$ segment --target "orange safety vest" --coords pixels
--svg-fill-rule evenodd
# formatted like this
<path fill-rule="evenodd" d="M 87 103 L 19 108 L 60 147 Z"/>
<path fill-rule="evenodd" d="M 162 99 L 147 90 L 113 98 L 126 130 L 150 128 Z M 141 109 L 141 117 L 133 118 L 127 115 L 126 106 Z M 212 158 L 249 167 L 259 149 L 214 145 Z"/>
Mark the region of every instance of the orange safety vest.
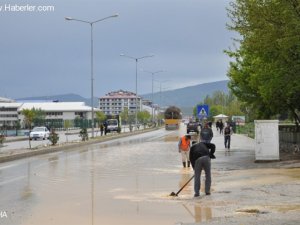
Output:
<path fill-rule="evenodd" d="M 181 138 L 181 142 L 180 149 L 184 151 L 188 151 L 190 146 L 190 140 L 185 138 L 185 136 Z"/>

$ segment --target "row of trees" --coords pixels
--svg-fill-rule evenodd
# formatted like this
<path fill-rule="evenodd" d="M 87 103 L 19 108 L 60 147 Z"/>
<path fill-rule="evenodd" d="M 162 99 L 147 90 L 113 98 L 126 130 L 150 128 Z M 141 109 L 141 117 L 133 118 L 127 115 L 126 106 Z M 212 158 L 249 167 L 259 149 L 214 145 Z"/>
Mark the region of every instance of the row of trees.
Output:
<path fill-rule="evenodd" d="M 236 96 L 234 96 L 232 92 L 226 93 L 219 91 L 217 91 L 212 94 L 212 96 L 206 96 L 206 98 L 202 101 L 204 102 L 199 102 L 198 105 L 202 105 L 204 104 L 209 105 L 209 120 L 212 120 L 214 115 L 215 116 L 219 114 L 224 114 L 230 117 L 234 115 L 238 116 L 239 115 L 247 115 L 247 120 L 253 120 L 252 116 L 247 111 L 245 106 L 238 100 Z M 197 116 L 197 107 L 196 105 L 193 109 L 193 114 L 196 118 Z"/>
<path fill-rule="evenodd" d="M 230 79 L 230 88 L 234 94 L 243 102 L 247 103 L 247 111 L 259 118 L 270 119 L 279 114 L 283 115 L 288 114 L 298 125 L 300 121 L 300 15 L 300 0 L 235 0 L 227 10 L 231 21 L 228 25 L 229 29 L 237 32 L 239 36 L 234 42 L 234 49 L 230 49 L 225 52 L 234 60 L 230 64 L 228 75 Z"/>
<path fill-rule="evenodd" d="M 23 109 L 22 112 L 23 116 L 24 114 L 24 119 L 25 127 L 31 129 L 32 125 L 37 126 L 47 125 L 45 124 L 46 116 L 46 112 L 40 109 L 37 109 L 33 108 L 31 109 Z M 86 123 L 82 123 L 82 118 L 77 117 L 72 123 L 70 120 L 65 120 L 62 124 L 64 128 L 68 128 L 72 126 L 81 126 L 88 127 L 92 124 L 87 120 L 86 119 Z M 120 115 L 121 118 L 124 124 L 130 124 L 134 123 L 135 119 L 135 115 L 129 113 L 127 108 L 125 108 L 125 109 Z M 147 111 L 141 111 L 137 113 L 138 121 L 143 124 L 149 122 L 149 121 L 151 117 L 150 113 Z M 96 112 L 96 122 L 99 124 L 103 123 L 107 118 L 105 114 L 102 112 Z"/>

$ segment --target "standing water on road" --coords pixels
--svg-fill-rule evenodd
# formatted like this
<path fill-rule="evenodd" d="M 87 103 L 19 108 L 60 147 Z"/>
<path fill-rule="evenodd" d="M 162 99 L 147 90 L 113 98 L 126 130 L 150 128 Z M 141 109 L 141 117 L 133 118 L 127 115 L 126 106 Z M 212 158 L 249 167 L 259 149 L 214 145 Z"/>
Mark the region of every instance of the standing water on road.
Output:
<path fill-rule="evenodd" d="M 3 164 L 0 167 L 1 178 L 0 182 L 1 210 L 9 214 L 7 219 L 1 219 L 1 224 L 43 224 L 79 224 L 174 224 L 184 221 L 195 221 L 191 213 L 193 208 L 181 202 L 180 198 L 173 198 L 168 196 L 171 192 L 176 190 L 192 176 L 192 169 L 181 169 L 180 157 L 177 152 L 178 131 L 170 132 L 160 130 L 155 132 L 104 143 L 91 145 L 71 151 L 50 154 Z M 191 186 L 188 186 L 181 196 L 192 196 Z"/>
<path fill-rule="evenodd" d="M 157 131 L 86 146 L 69 151 L 44 155 L 0 164 L 0 223 L 7 225 L 17 224 L 28 225 L 82 225 L 95 224 L 114 225 L 124 224 L 165 225 L 204 223 L 209 224 L 251 224 L 252 219 L 261 224 L 294 224 L 293 221 L 299 221 L 300 204 L 298 191 L 299 187 L 299 166 L 292 169 L 290 164 L 284 163 L 254 164 L 254 140 L 238 135 L 232 135 L 232 145 L 230 153 L 223 148 L 223 136 L 216 134 L 213 140 L 217 147 L 215 160 L 212 160 L 212 194 L 208 196 L 203 195 L 203 187 L 199 198 L 193 198 L 193 180 L 189 183 L 177 197 L 169 197 L 171 192 L 177 192 L 189 179 L 193 174 L 192 168 L 182 168 L 181 157 L 176 146 L 180 136 L 184 134 L 184 130 L 174 131 L 157 130 Z"/>

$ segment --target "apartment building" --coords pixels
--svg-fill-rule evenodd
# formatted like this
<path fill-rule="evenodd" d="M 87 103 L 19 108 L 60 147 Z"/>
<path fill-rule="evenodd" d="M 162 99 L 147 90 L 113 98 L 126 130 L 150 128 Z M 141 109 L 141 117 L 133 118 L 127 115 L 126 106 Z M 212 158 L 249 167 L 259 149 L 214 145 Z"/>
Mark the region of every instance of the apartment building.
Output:
<path fill-rule="evenodd" d="M 135 93 L 127 91 L 121 90 L 117 90 L 119 91 L 114 91 L 110 92 L 103 97 L 99 98 L 99 109 L 106 115 L 119 115 L 123 110 L 124 112 L 124 108 L 128 108 L 129 114 L 135 114 L 136 110 L 140 111 L 142 108 L 142 101 L 141 97 L 137 96 L 136 95 Z"/>

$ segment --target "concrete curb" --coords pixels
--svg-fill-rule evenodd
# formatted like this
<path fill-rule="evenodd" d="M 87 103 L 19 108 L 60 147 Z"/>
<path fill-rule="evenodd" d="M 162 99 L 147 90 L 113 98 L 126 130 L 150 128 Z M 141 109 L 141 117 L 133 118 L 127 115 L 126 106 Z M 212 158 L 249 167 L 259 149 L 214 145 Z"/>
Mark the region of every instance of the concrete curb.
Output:
<path fill-rule="evenodd" d="M 150 128 L 148 129 L 125 133 L 109 136 L 105 136 L 100 139 L 94 139 L 83 142 L 73 143 L 66 143 L 65 145 L 57 146 L 50 146 L 44 147 L 40 149 L 19 149 L 22 150 L 26 150 L 27 152 L 18 153 L 14 153 L 10 155 L 8 155 L 0 156 L 0 163 L 2 163 L 15 160 L 29 157 L 39 155 L 68 150 L 82 146 L 98 143 L 104 142 L 120 138 L 136 135 L 156 130 L 160 129 L 162 128 Z"/>

